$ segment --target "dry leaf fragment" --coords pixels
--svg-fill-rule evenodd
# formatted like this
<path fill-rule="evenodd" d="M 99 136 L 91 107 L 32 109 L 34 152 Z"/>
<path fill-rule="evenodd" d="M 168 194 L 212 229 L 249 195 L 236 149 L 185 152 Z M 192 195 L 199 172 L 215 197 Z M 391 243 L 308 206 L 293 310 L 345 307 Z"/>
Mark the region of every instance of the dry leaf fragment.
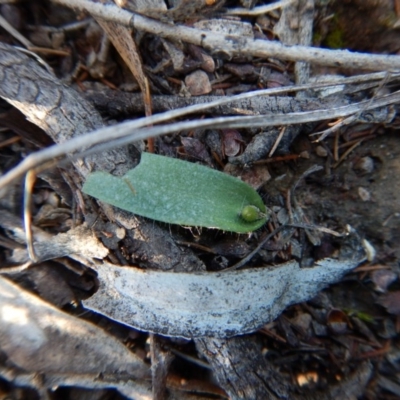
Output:
<path fill-rule="evenodd" d="M 106 22 L 100 19 L 96 19 L 99 24 L 105 31 L 108 35 L 111 41 L 139 84 L 143 96 L 146 116 L 152 116 L 151 107 L 151 100 L 148 82 L 143 70 L 142 63 L 136 44 L 129 29 L 114 22 Z"/>
<path fill-rule="evenodd" d="M 400 315 L 400 291 L 395 291 L 386 294 L 380 297 L 379 301 L 378 299 L 378 304 L 379 304 L 386 308 L 389 313 L 397 315 Z"/>
<path fill-rule="evenodd" d="M 347 316 L 342 310 L 337 309 L 333 309 L 328 313 L 327 320 L 327 324 L 328 326 L 335 335 L 338 335 L 343 334 L 347 332 L 349 327 L 349 320 Z"/>
<path fill-rule="evenodd" d="M 195 160 L 203 161 L 209 165 L 209 166 L 213 166 L 211 158 L 206 149 L 205 145 L 198 139 L 190 137 L 181 137 L 181 141 L 184 149 L 184 152 L 188 155 L 194 157 Z"/>
<path fill-rule="evenodd" d="M 223 148 L 225 156 L 231 157 L 236 156 L 238 155 L 244 142 L 242 136 L 238 130 L 232 129 L 222 129 L 221 131 L 223 143 Z"/>
<path fill-rule="evenodd" d="M 398 279 L 396 278 L 398 278 L 396 273 L 388 269 L 378 270 L 372 271 L 371 275 L 371 279 L 372 281 L 375 285 L 375 290 L 382 293 L 385 293 L 390 285 Z"/>

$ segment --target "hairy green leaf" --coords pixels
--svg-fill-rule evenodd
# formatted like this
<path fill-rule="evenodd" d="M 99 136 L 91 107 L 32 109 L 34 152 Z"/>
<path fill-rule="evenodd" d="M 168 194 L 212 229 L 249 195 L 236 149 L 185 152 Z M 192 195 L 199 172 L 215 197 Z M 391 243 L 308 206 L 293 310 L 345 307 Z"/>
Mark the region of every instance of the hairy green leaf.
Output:
<path fill-rule="evenodd" d="M 104 172 L 96 172 L 89 175 L 83 187 L 83 192 L 112 205 L 139 215 L 163 222 L 188 226 L 196 226 L 221 229 L 228 231 L 243 233 L 252 231 L 261 227 L 266 221 L 268 216 L 266 208 L 259 194 L 252 188 L 241 180 L 204 166 L 172 158 L 147 153 L 143 153 L 140 164 L 122 177 L 117 177 Z"/>

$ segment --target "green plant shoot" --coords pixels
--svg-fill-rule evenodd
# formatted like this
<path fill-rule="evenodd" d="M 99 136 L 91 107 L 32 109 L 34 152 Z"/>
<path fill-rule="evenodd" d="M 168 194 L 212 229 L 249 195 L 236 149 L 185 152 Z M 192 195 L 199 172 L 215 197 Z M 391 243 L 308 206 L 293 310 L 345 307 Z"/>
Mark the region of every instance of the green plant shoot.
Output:
<path fill-rule="evenodd" d="M 187 226 L 195 226 L 219 229 L 232 232 L 245 233 L 253 231 L 261 227 L 267 220 L 269 215 L 259 194 L 251 187 L 239 179 L 204 166 L 172 158 L 147 153 L 143 153 L 139 165 L 128 172 L 122 177 L 117 177 L 104 172 L 96 172 L 89 175 L 83 187 L 83 192 L 105 202 L 138 215 L 159 221 Z"/>

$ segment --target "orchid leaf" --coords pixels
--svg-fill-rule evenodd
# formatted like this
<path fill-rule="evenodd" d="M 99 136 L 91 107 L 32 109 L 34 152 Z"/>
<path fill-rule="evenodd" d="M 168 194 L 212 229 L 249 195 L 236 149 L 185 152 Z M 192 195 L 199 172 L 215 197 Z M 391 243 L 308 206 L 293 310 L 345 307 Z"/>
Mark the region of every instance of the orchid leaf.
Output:
<path fill-rule="evenodd" d="M 83 192 L 105 202 L 138 215 L 150 218 L 159 221 L 187 226 L 195 226 L 221 229 L 227 231 L 242 233 L 250 232 L 260 228 L 266 221 L 269 215 L 259 194 L 251 187 L 239 179 L 204 166 L 172 158 L 147 153 L 143 153 L 139 165 L 120 178 L 104 172 L 95 172 L 89 175 L 83 187 Z"/>

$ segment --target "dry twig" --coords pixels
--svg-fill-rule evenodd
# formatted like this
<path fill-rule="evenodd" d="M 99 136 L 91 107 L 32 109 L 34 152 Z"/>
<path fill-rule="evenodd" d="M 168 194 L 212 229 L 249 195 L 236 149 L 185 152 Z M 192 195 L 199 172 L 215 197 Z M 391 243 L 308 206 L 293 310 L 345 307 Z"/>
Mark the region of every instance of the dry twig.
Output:
<path fill-rule="evenodd" d="M 365 110 L 372 110 L 392 104 L 400 101 L 400 92 L 395 92 L 375 99 L 372 105 L 369 100 L 357 103 L 325 110 L 289 113 L 248 116 L 220 117 L 209 119 L 187 121 L 149 127 L 145 126 L 157 124 L 186 115 L 236 100 L 261 95 L 268 95 L 297 90 L 311 87 L 308 85 L 281 89 L 269 89 L 221 99 L 207 104 L 196 105 L 182 109 L 174 110 L 147 118 L 141 118 L 109 127 L 104 127 L 92 132 L 71 138 L 59 145 L 55 145 L 32 154 L 27 157 L 16 167 L 0 178 L 0 188 L 4 187 L 14 180 L 21 177 L 30 170 L 48 161 L 61 160 L 68 154 L 70 159 L 76 159 L 133 142 L 182 130 L 211 127 L 215 128 L 230 127 L 234 128 L 243 127 L 261 127 L 294 124 L 331 119 L 352 115 L 367 106 Z M 0 64 L 2 68 L 2 79 L 20 79 L 21 70 L 14 70 L 15 63 L 23 63 L 18 68 L 25 68 L 27 75 L 31 76 L 34 69 L 38 84 L 41 78 L 44 85 L 54 81 L 54 76 L 39 68 L 35 62 L 7 45 L 0 44 Z M 0 96 L 20 105 L 20 101 L 13 100 L 13 87 L 3 85 L 0 89 Z M 43 106 L 38 107 L 31 103 L 31 117 L 43 122 Z M 85 127 L 81 126 L 81 130 Z"/>
<path fill-rule="evenodd" d="M 235 55 L 261 57 L 272 57 L 292 61 L 302 61 L 320 65 L 367 70 L 384 71 L 395 71 L 400 69 L 400 57 L 350 52 L 346 50 L 331 50 L 301 46 L 286 46 L 276 42 L 250 39 L 245 37 L 227 36 L 178 25 L 170 25 L 136 14 L 131 13 L 112 5 L 105 5 L 87 0 L 51 0 L 54 2 L 72 8 L 88 12 L 97 18 L 115 22 L 166 38 L 176 40 L 180 40 L 200 46 L 215 52 L 221 52 L 231 56 Z"/>

